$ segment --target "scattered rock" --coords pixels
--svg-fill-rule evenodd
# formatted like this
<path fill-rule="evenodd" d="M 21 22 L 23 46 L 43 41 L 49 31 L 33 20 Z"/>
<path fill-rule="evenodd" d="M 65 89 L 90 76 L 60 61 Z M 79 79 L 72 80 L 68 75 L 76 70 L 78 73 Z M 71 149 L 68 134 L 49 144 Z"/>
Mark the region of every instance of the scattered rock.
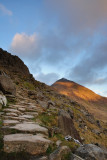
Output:
<path fill-rule="evenodd" d="M 103 131 L 104 134 L 107 135 L 107 128 L 104 128 Z"/>
<path fill-rule="evenodd" d="M 72 119 L 74 118 L 74 113 L 69 107 L 68 112 L 69 114 Z"/>
<path fill-rule="evenodd" d="M 69 147 L 67 146 L 62 146 L 60 147 L 52 153 L 50 154 L 49 159 L 50 160 L 61 160 L 62 159 L 64 155 L 69 154 L 71 151 Z"/>
<path fill-rule="evenodd" d="M 16 88 L 12 80 L 11 79 L 11 78 L 6 75 L 0 75 L 0 90 L 5 94 L 9 94 L 16 95 Z"/>
<path fill-rule="evenodd" d="M 98 127 L 101 127 L 100 121 L 98 120 L 96 120 L 96 123 Z"/>
<path fill-rule="evenodd" d="M 16 152 L 20 152 L 24 151 L 32 155 L 37 155 L 45 153 L 48 147 L 51 142 L 51 141 L 46 139 L 39 135 L 25 134 L 13 134 L 11 135 L 5 135 L 4 138 L 4 152 L 10 153 L 14 152 L 18 153 Z"/>
<path fill-rule="evenodd" d="M 74 154 L 71 154 L 71 156 L 70 160 L 85 160 L 80 157 Z"/>
<path fill-rule="evenodd" d="M 59 147 L 61 145 L 62 141 L 60 140 L 59 139 L 56 143 L 57 147 Z"/>
<path fill-rule="evenodd" d="M 43 101 L 41 101 L 39 100 L 38 102 L 41 107 L 46 108 L 47 108 L 47 102 Z"/>
<path fill-rule="evenodd" d="M 80 145 L 83 145 L 78 141 L 80 140 L 75 139 L 68 135 L 69 136 L 65 136 L 65 140 L 70 141 L 72 140 L 76 143 Z"/>
<path fill-rule="evenodd" d="M 55 106 L 55 103 L 51 101 L 48 101 L 47 109 L 51 108 L 51 107 Z"/>
<path fill-rule="evenodd" d="M 81 139 L 78 132 L 75 127 L 72 119 L 69 114 L 65 111 L 64 110 L 60 110 L 59 112 L 58 119 L 58 125 L 62 132 L 65 136 L 68 135 L 69 135 L 78 140 L 81 142 Z"/>
<path fill-rule="evenodd" d="M 36 93 L 35 91 L 28 90 L 28 95 L 30 96 L 34 95 L 35 97 Z"/>
<path fill-rule="evenodd" d="M 52 138 L 54 134 L 60 134 L 61 132 L 61 131 L 58 127 L 54 127 L 52 128 L 48 128 L 49 134 Z"/>
<path fill-rule="evenodd" d="M 82 146 L 81 146 L 76 150 L 76 154 L 81 157 L 85 159 L 86 160 L 106 160 L 107 158 L 107 152 L 101 148 L 93 144 L 86 144 Z"/>
<path fill-rule="evenodd" d="M 95 122 L 94 117 L 90 114 L 88 113 L 86 116 L 87 120 L 91 123 L 94 124 Z"/>
<path fill-rule="evenodd" d="M 94 129 L 91 131 L 97 135 L 100 135 L 101 133 L 99 130 L 95 129 Z"/>

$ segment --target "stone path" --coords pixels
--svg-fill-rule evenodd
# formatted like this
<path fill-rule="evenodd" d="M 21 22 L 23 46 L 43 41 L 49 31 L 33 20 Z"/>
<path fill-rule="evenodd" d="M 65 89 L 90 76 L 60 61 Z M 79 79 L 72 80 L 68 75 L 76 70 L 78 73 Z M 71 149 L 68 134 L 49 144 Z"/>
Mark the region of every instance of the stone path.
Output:
<path fill-rule="evenodd" d="M 20 96 L 18 96 L 18 103 L 14 105 L 9 105 L 7 109 L 6 107 L 3 111 L 4 113 L 3 127 L 5 135 L 4 136 L 4 151 L 8 153 L 15 152 L 19 152 L 24 151 L 29 153 L 32 155 L 37 155 L 45 153 L 48 147 L 51 142 L 52 141 L 48 140 L 48 129 L 44 127 L 40 126 L 41 125 L 34 121 L 34 119 L 36 119 L 39 113 L 42 112 L 42 108 L 37 106 L 36 105 L 33 101 L 31 103 L 31 100 L 27 98 L 24 98 Z M 1 114 L 3 114 L 2 112 Z"/>

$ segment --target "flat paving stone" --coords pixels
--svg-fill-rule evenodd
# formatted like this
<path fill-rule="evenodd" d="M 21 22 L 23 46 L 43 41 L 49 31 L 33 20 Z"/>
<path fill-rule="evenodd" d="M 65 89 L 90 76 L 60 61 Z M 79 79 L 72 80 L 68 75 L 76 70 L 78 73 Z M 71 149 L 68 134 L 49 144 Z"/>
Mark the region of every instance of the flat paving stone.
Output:
<path fill-rule="evenodd" d="M 13 126 L 9 128 L 14 129 L 24 132 L 36 133 L 40 133 L 48 135 L 48 129 L 37 124 L 31 123 L 26 123 L 28 122 L 24 123 L 17 124 L 14 126 Z"/>
<path fill-rule="evenodd" d="M 10 112 L 5 114 L 8 116 L 13 116 L 17 117 L 19 116 L 15 113 L 12 113 Z"/>
<path fill-rule="evenodd" d="M 22 108 L 26 108 L 26 105 L 22 105 L 18 104 L 19 105 L 10 105 L 9 108 L 15 109 Z"/>
<path fill-rule="evenodd" d="M 28 119 L 24 118 L 17 117 L 11 116 L 4 116 L 4 119 L 7 120 L 15 120 L 24 121 L 28 121 Z"/>
<path fill-rule="evenodd" d="M 20 114 L 21 112 L 16 109 L 12 109 L 8 108 L 10 109 L 4 109 L 5 112 L 12 112 L 13 113 Z"/>
<path fill-rule="evenodd" d="M 18 117 L 20 118 L 24 118 L 29 119 L 33 119 L 35 117 L 32 115 L 22 115 Z"/>
<path fill-rule="evenodd" d="M 36 112 L 25 112 L 25 114 L 30 115 L 38 116 L 38 113 Z"/>
<path fill-rule="evenodd" d="M 32 155 L 39 155 L 45 153 L 48 147 L 51 142 L 50 140 L 46 139 L 39 135 L 25 134 L 13 134 L 9 135 L 5 135 L 4 138 L 4 152 L 10 153 L 14 152 L 18 153 L 16 152 L 20 152 L 24 151 L 31 154 Z"/>
<path fill-rule="evenodd" d="M 13 125 L 20 123 L 18 120 L 3 120 L 3 124 L 4 126 Z"/>
<path fill-rule="evenodd" d="M 25 112 L 26 110 L 26 108 L 22 107 L 23 108 L 19 107 L 18 110 L 22 112 Z"/>

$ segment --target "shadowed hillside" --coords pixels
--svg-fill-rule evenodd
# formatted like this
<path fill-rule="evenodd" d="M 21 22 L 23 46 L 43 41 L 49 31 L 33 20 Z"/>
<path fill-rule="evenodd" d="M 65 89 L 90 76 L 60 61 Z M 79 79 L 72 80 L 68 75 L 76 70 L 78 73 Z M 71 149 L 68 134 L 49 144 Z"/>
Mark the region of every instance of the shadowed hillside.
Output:
<path fill-rule="evenodd" d="M 59 80 L 52 85 L 52 87 L 56 89 L 60 94 L 63 94 L 71 98 L 71 100 L 76 101 L 80 104 L 86 107 L 90 113 L 92 113 L 95 117 L 104 121 L 107 121 L 107 98 L 105 97 L 103 97 L 95 93 L 89 89 L 72 81 L 70 81 L 66 79 L 63 78 Z"/>

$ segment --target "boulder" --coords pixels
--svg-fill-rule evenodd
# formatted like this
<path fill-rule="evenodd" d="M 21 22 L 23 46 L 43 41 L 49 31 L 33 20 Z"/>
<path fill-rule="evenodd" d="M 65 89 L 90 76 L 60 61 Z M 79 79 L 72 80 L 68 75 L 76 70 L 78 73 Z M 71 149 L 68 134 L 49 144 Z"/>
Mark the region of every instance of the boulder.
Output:
<path fill-rule="evenodd" d="M 7 100 L 5 96 L 4 96 L 2 92 L 0 92 L 0 108 L 2 108 L 2 105 L 6 106 L 7 104 Z"/>
<path fill-rule="evenodd" d="M 67 146 L 62 146 L 60 147 L 54 151 L 54 152 L 50 154 L 49 159 L 50 160 L 62 160 L 63 156 L 69 154 L 71 151 L 69 147 Z"/>
<path fill-rule="evenodd" d="M 12 80 L 11 79 L 11 78 L 6 75 L 0 75 L 0 90 L 5 94 L 9 94 L 16 95 L 16 88 Z"/>
<path fill-rule="evenodd" d="M 10 153 L 14 152 L 18 153 L 19 152 L 24 152 L 28 153 L 32 155 L 39 155 L 45 153 L 48 147 L 51 142 L 51 141 L 46 139 L 39 135 L 25 134 L 12 134 L 10 135 L 5 135 L 4 138 L 4 152 Z"/>
<path fill-rule="evenodd" d="M 47 108 L 48 109 L 55 106 L 55 103 L 52 101 L 48 101 Z"/>
<path fill-rule="evenodd" d="M 56 146 L 58 147 L 63 143 L 61 142 L 63 141 L 59 140 L 57 141 L 56 142 Z"/>
<path fill-rule="evenodd" d="M 58 120 L 58 125 L 64 136 L 69 135 L 78 140 L 81 142 L 81 139 L 79 134 L 74 125 L 73 120 L 67 112 L 63 110 L 61 110 L 59 111 Z"/>
<path fill-rule="evenodd" d="M 85 159 L 86 160 L 107 160 L 107 152 L 101 148 L 93 144 L 86 144 L 82 146 L 81 146 L 76 150 L 76 154 L 81 157 Z"/>

